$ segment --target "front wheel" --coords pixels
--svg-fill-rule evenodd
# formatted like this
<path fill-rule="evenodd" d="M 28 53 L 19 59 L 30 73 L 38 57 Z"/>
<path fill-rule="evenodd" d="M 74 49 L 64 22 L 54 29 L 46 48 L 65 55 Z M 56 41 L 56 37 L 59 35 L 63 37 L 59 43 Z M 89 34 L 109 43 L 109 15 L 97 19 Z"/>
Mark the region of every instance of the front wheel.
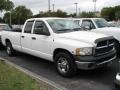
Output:
<path fill-rule="evenodd" d="M 58 53 L 55 57 L 55 62 L 56 68 L 59 74 L 65 77 L 69 77 L 73 76 L 76 72 L 77 68 L 76 70 L 76 66 L 73 59 L 69 54 L 65 53 Z"/>
<path fill-rule="evenodd" d="M 6 45 L 6 51 L 9 56 L 13 56 L 14 55 L 14 51 L 11 43 L 9 42 L 7 42 Z"/>

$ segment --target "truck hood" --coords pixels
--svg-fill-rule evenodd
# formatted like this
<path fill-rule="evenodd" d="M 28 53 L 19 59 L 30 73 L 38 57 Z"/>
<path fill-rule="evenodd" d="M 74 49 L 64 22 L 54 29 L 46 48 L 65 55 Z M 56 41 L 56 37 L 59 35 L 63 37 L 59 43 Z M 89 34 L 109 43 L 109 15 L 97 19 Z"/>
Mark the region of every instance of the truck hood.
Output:
<path fill-rule="evenodd" d="M 120 32 L 120 28 L 116 27 L 106 27 L 102 28 L 98 28 L 95 30 L 109 30 L 114 32 L 117 31 L 115 32 Z"/>
<path fill-rule="evenodd" d="M 75 31 L 77 32 L 72 32 L 68 33 L 60 34 L 59 35 L 60 38 L 64 38 L 68 39 L 75 40 L 87 43 L 94 45 L 95 45 L 95 41 L 99 39 L 105 39 L 109 37 L 103 34 L 98 34 L 93 32 L 87 31 Z"/>
<path fill-rule="evenodd" d="M 120 41 L 120 28 L 114 27 L 107 27 L 103 28 L 99 28 L 91 30 L 93 32 L 98 33 L 102 33 L 108 35 L 113 36 L 118 40 Z"/>

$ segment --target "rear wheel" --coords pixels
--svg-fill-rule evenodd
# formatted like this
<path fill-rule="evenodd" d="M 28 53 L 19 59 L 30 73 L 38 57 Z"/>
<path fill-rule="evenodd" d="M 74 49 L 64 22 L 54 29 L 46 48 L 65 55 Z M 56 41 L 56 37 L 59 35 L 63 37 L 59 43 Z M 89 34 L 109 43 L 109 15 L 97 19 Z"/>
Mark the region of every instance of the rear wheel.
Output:
<path fill-rule="evenodd" d="M 76 70 L 76 66 L 72 57 L 67 53 L 58 53 L 55 57 L 55 62 L 56 68 L 59 74 L 65 77 L 70 77 L 74 75 L 75 75 L 77 68 Z"/>
<path fill-rule="evenodd" d="M 15 52 L 13 49 L 12 44 L 10 42 L 6 42 L 6 51 L 9 56 L 13 56 Z"/>

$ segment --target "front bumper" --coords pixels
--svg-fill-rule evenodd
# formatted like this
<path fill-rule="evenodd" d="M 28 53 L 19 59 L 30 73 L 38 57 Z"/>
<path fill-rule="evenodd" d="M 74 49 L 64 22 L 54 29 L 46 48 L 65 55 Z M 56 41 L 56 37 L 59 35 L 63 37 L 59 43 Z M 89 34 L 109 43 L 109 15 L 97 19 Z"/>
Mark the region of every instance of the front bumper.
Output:
<path fill-rule="evenodd" d="M 116 51 L 114 51 L 108 54 L 96 57 L 92 56 L 83 56 L 85 57 L 79 56 L 75 56 L 75 60 L 77 60 L 75 62 L 78 69 L 85 69 L 86 70 L 93 69 L 97 68 L 102 67 L 110 63 L 112 63 L 112 61 L 116 59 Z"/>

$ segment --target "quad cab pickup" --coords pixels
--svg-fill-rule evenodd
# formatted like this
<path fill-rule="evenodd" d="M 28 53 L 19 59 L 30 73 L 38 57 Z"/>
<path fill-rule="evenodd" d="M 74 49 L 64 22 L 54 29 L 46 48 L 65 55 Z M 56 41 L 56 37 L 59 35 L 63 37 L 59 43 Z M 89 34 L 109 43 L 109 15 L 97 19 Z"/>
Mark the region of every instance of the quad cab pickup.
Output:
<path fill-rule="evenodd" d="M 102 33 L 108 35 L 114 36 L 114 37 L 116 40 L 115 47 L 116 45 L 118 56 L 120 53 L 120 28 L 111 26 L 105 19 L 101 18 L 81 18 L 77 19 L 74 19 L 75 22 L 80 25 L 83 30 L 91 31 L 97 33 Z"/>
<path fill-rule="evenodd" d="M 92 32 L 85 31 L 81 31 L 80 26 L 78 25 L 72 20 L 67 19 L 63 18 L 35 18 L 31 19 L 28 19 L 25 23 L 22 30 L 19 29 L 17 32 L 7 31 L 3 31 L 2 34 L 2 41 L 3 45 L 5 45 L 7 49 L 6 50 L 9 56 L 13 55 L 15 51 L 18 51 L 32 55 L 54 62 L 57 70 L 60 75 L 67 77 L 74 75 L 77 69 L 93 69 L 97 68 L 102 67 L 110 63 L 115 59 L 116 59 L 116 51 L 114 47 L 114 38 L 111 36 L 107 36 L 103 34 L 99 34 Z"/>

